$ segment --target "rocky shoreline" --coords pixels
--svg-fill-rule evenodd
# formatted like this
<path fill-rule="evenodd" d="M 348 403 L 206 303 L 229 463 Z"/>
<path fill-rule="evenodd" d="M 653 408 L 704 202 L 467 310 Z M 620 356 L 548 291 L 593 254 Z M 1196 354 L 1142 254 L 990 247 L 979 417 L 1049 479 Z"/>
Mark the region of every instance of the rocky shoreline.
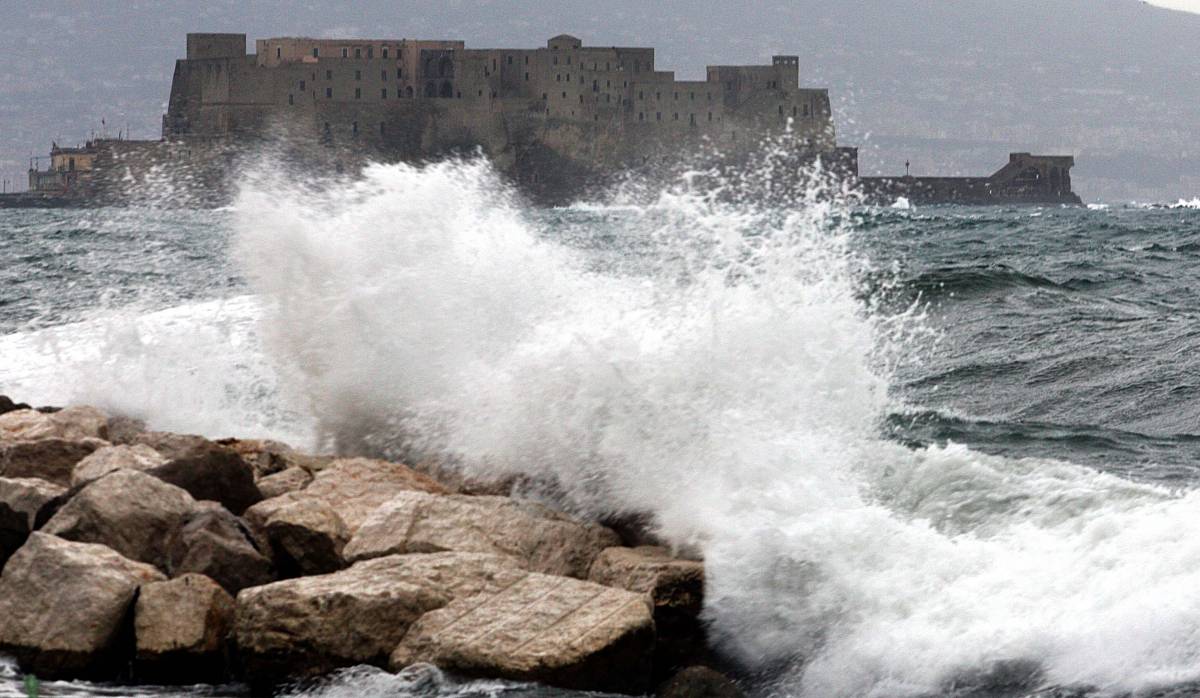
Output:
<path fill-rule="evenodd" d="M 141 423 L 84 406 L 33 409 L 0 396 L 0 653 L 15 657 L 23 671 L 45 678 L 79 678 L 157 683 L 217 683 L 239 680 L 264 696 L 285 682 L 320 676 L 344 667 L 371 665 L 395 671 L 426 663 L 462 677 L 507 679 L 577 690 L 672 696 L 739 696 L 737 685 L 718 671 L 700 619 L 704 587 L 703 562 L 674 556 L 666 548 L 644 545 L 605 526 L 578 521 L 543 504 L 436 478 L 406 465 L 368 458 L 309 455 L 277 442 L 203 437 L 146 430 Z"/>

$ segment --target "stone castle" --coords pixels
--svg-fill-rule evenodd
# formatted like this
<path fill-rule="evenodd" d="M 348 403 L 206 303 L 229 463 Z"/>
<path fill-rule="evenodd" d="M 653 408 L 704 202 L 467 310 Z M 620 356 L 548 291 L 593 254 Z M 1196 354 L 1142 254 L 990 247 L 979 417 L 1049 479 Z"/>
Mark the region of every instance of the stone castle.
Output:
<path fill-rule="evenodd" d="M 186 58 L 177 61 L 163 132 L 165 139 L 225 139 L 231 137 L 286 137 L 287 141 L 411 161 L 461 149 L 482 148 L 500 169 L 529 189 L 541 190 L 592 174 L 644 164 L 661 155 L 703 143 L 723 151 L 759 143 L 764 135 L 787 132 L 796 148 L 813 153 L 832 151 L 836 146 L 828 90 L 799 87 L 799 57 L 775 56 L 770 65 L 708 66 L 706 80 L 684 81 L 656 67 L 654 48 L 590 47 L 571 35 L 558 35 L 538 49 L 468 49 L 462 41 L 394 39 L 346 39 L 277 38 L 257 40 L 255 54 L 247 54 L 244 34 L 188 34 Z"/>
<path fill-rule="evenodd" d="M 128 184 L 185 171 L 191 189 L 220 198 L 233 173 L 246 161 L 262 157 L 262 145 L 315 173 L 351 170 L 371 160 L 416 162 L 481 151 L 523 191 L 541 201 L 568 200 L 631 169 L 649 172 L 708 157 L 728 161 L 755 155 L 766 138 L 799 162 L 821 161 L 826 170 L 840 174 L 869 199 L 893 201 L 901 196 L 924 203 L 1078 202 L 1069 185 L 1073 158 L 1013 153 L 1010 162 L 990 177 L 858 177 L 857 148 L 838 147 L 828 90 L 800 87 L 798 56 L 778 55 L 767 65 L 708 65 L 705 80 L 686 81 L 656 67 L 654 48 L 585 46 L 579 38 L 563 34 L 534 49 L 472 49 L 459 40 L 274 38 L 257 40 L 255 53 L 247 53 L 246 34 L 188 33 L 185 57 L 176 62 L 161 141 L 98 140 L 55 159 L 49 172 L 30 167 L 31 205 L 56 205 L 62 200 L 120 201 Z M 63 163 L 76 156 L 74 169 Z"/>

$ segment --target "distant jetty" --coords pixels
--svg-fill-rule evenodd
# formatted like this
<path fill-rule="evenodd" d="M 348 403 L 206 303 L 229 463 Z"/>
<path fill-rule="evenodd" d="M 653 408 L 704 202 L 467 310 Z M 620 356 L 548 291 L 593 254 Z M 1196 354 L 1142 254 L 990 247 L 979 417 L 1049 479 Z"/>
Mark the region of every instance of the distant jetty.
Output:
<path fill-rule="evenodd" d="M 1017 153 L 992 177 L 859 177 L 858 148 L 838 146 L 828 89 L 800 86 L 800 56 L 776 54 L 768 65 L 707 65 L 704 80 L 681 80 L 656 65 L 654 48 L 587 46 L 573 35 L 557 35 L 540 48 L 470 48 L 456 40 L 271 38 L 256 40 L 256 53 L 247 53 L 245 34 L 188 34 L 186 57 L 177 61 L 160 141 L 100 139 L 76 149 L 53 147 L 49 169 L 30 168 L 30 190 L 51 202 L 119 203 L 133 184 L 178 176 L 196 193 L 216 201 L 228 192 L 230 175 L 262 159 L 265 152 L 306 174 L 351 172 L 367 162 L 418 162 L 482 151 L 509 180 L 536 201 L 557 202 L 574 199 L 629 172 L 668 173 L 704 158 L 751 162 L 764 140 L 784 149 L 796 164 L 819 163 L 873 200 L 903 197 L 925 203 L 1080 203 L 1071 188 L 1072 157 Z M 34 198 L 0 197 L 0 205 L 28 205 Z"/>

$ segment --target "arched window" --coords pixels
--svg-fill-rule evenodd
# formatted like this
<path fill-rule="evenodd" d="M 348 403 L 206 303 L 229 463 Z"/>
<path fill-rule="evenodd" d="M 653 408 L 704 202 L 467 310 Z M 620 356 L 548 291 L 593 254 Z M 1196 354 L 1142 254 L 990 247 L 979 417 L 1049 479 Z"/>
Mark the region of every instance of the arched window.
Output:
<path fill-rule="evenodd" d="M 425 97 L 430 98 L 437 96 L 437 85 L 433 82 L 427 82 L 425 89 Z"/>
<path fill-rule="evenodd" d="M 444 81 L 441 86 L 440 93 L 440 97 L 445 98 L 450 98 L 454 96 L 452 84 L 448 81 Z"/>
<path fill-rule="evenodd" d="M 413 96 L 413 90 L 412 86 L 407 86 L 405 89 L 405 97 L 408 98 L 412 98 Z"/>

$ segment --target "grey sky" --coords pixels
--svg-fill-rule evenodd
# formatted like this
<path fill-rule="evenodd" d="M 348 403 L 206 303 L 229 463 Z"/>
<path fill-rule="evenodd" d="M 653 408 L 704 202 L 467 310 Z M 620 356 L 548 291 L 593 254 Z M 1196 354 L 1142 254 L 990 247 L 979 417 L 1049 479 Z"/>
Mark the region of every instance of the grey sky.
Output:
<path fill-rule="evenodd" d="M 474 46 L 537 46 L 556 33 L 571 32 L 590 44 L 655 46 L 659 65 L 688 78 L 702 77 L 706 63 L 766 62 L 773 53 L 800 54 L 802 84 L 830 87 L 841 142 L 861 147 L 864 172 L 902 172 L 904 160 L 912 160 L 914 173 L 985 174 L 1002 164 L 1011 149 L 1076 154 L 1076 187 L 1087 200 L 1170 200 L 1200 196 L 1200 17 L 1133 0 L 762 0 L 734 3 L 723 0 L 628 0 L 539 2 L 440 0 L 360 0 L 356 3 L 213 0 L 206 2 L 131 0 L 45 0 L 35 3 L 6 2 L 0 29 L 0 173 L 23 183 L 28 156 L 47 152 L 51 141 L 81 142 L 105 120 L 112 135 L 127 124 L 135 138 L 157 137 L 175 59 L 182 56 L 187 31 L 238 31 L 255 38 L 283 35 L 373 35 L 378 37 L 459 38 Z M 1193 5 L 1200 0 L 1160 0 Z"/>

